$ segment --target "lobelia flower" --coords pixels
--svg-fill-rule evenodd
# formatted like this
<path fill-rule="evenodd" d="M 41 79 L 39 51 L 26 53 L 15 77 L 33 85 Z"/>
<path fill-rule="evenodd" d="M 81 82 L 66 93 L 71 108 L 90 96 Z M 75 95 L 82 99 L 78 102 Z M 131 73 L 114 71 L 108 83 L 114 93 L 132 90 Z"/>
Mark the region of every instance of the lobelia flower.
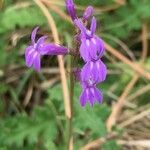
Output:
<path fill-rule="evenodd" d="M 96 81 L 92 78 L 90 78 L 87 80 L 82 77 L 82 70 L 84 69 L 76 69 L 74 72 L 74 74 L 77 80 L 79 80 L 82 87 L 82 91 L 80 97 L 80 102 L 81 106 L 85 107 L 84 106 L 87 104 L 85 103 L 90 103 L 91 106 L 93 106 L 95 102 L 101 103 L 103 98 L 101 91 L 97 88 L 96 87 L 97 81 Z"/>
<path fill-rule="evenodd" d="M 82 69 L 81 74 L 82 80 L 88 81 L 90 78 L 94 79 L 96 83 L 98 83 L 102 82 L 106 79 L 107 69 L 105 64 L 99 59 L 100 60 L 94 61 L 90 61 L 85 64 Z"/>
<path fill-rule="evenodd" d="M 77 18 L 76 13 L 75 7 L 73 1 L 74 0 L 66 0 L 66 8 L 68 12 L 68 13 L 73 21 L 74 20 Z"/>
<path fill-rule="evenodd" d="M 83 88 L 83 90 L 80 96 L 80 102 L 81 106 L 85 106 L 88 101 L 92 107 L 96 102 L 101 103 L 103 98 L 101 91 L 97 88 L 95 87 L 97 86 L 92 85 L 94 86 L 88 86 L 87 84 L 87 87 Z"/>
<path fill-rule="evenodd" d="M 38 39 L 36 43 L 35 40 L 38 28 L 37 26 L 32 32 L 31 37 L 32 45 L 28 46 L 25 51 L 25 58 L 26 64 L 28 67 L 32 67 L 37 71 L 39 71 L 41 67 L 41 56 L 44 55 L 64 55 L 68 53 L 68 49 L 62 46 L 57 45 L 53 44 L 46 44 L 45 42 L 45 38 L 46 40 L 47 36 L 43 36 Z"/>
<path fill-rule="evenodd" d="M 87 30 L 81 21 L 77 19 L 74 20 L 75 25 L 81 30 L 80 39 L 81 40 L 80 53 L 81 56 L 84 60 L 86 62 L 93 60 L 97 60 L 103 56 L 105 51 L 105 49 L 104 42 L 99 37 L 95 35 L 96 25 L 96 20 L 94 16 L 92 19 L 92 20 L 90 28 L 90 30 Z"/>

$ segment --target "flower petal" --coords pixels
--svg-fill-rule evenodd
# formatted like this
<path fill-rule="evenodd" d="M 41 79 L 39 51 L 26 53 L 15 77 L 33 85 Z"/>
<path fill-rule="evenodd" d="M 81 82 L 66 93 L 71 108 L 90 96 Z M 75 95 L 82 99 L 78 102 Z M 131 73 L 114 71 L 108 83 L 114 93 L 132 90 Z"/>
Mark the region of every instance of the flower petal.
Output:
<path fill-rule="evenodd" d="M 37 52 L 37 55 L 34 56 L 34 59 L 33 66 L 36 71 L 40 71 L 41 67 L 41 63 L 40 56 Z"/>
<path fill-rule="evenodd" d="M 25 58 L 26 64 L 29 68 L 30 67 L 32 66 L 34 60 L 33 56 L 35 52 L 34 48 L 33 50 L 32 48 L 29 52 L 28 49 L 25 55 Z"/>
<path fill-rule="evenodd" d="M 43 36 L 39 38 L 36 45 L 36 48 L 39 52 L 39 50 L 43 45 L 44 47 L 45 41 L 45 40 L 47 37 L 48 36 Z"/>
<path fill-rule="evenodd" d="M 97 25 L 96 20 L 96 18 L 94 17 L 93 16 L 91 24 L 90 29 L 92 35 L 95 33 L 96 29 L 96 23 Z"/>
<path fill-rule="evenodd" d="M 97 72 L 98 76 L 98 81 L 101 82 L 102 82 L 106 79 L 107 71 L 106 65 L 100 60 L 99 59 L 96 63 Z"/>
<path fill-rule="evenodd" d="M 104 54 L 105 50 L 105 46 L 103 40 L 96 36 L 95 35 L 95 39 L 97 44 L 97 49 L 99 57 L 102 57 Z"/>
<path fill-rule="evenodd" d="M 66 8 L 68 12 L 68 13 L 73 21 L 74 20 L 77 18 L 76 14 L 76 10 L 74 5 L 73 0 L 66 0 Z"/>
<path fill-rule="evenodd" d="M 75 25 L 80 29 L 82 34 L 85 35 L 86 35 L 86 29 L 82 22 L 78 19 L 75 19 L 74 22 Z"/>
<path fill-rule="evenodd" d="M 34 30 L 32 32 L 31 36 L 32 44 L 35 44 L 35 39 L 37 32 L 39 28 L 40 27 L 38 27 L 34 28 Z"/>
<path fill-rule="evenodd" d="M 88 99 L 91 106 L 93 107 L 93 106 L 95 102 L 95 92 L 93 87 L 89 88 L 88 91 L 89 95 L 88 93 Z"/>
<path fill-rule="evenodd" d="M 81 71 L 81 77 L 82 81 L 87 82 L 90 84 L 98 84 L 100 82 L 104 81 L 106 79 L 107 69 L 104 63 L 100 60 L 94 62 L 92 61 L 90 61 L 86 63 L 83 67 Z"/>
<path fill-rule="evenodd" d="M 82 42 L 80 48 L 80 54 L 81 56 L 84 60 L 86 62 L 90 60 L 89 49 L 90 49 L 90 45 L 88 45 L 88 41 L 86 39 L 82 39 Z"/>
<path fill-rule="evenodd" d="M 83 15 L 83 19 L 85 20 L 89 20 L 88 19 L 93 13 L 93 7 L 92 6 L 88 6 L 85 11 Z"/>
<path fill-rule="evenodd" d="M 85 89 L 84 88 L 80 96 L 80 103 L 83 108 L 85 106 L 87 101 L 87 97 Z"/>
<path fill-rule="evenodd" d="M 102 103 L 103 97 L 102 93 L 101 92 L 98 88 L 95 87 L 94 92 L 95 92 L 94 95 L 95 93 L 95 98 L 97 102 Z"/>
<path fill-rule="evenodd" d="M 68 49 L 66 47 L 54 44 L 45 44 L 44 46 L 40 48 L 39 52 L 41 53 L 39 54 L 46 55 L 66 55 L 68 53 Z"/>

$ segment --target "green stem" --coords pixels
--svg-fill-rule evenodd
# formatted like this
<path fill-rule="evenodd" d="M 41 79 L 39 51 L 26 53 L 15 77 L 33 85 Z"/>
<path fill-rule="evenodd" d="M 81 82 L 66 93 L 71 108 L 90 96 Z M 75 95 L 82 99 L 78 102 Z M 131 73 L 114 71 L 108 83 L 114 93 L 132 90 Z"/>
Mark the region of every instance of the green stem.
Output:
<path fill-rule="evenodd" d="M 73 75 L 74 62 L 75 58 L 72 56 L 71 55 L 70 70 L 70 100 L 71 114 L 71 118 L 68 118 L 67 121 L 67 128 L 68 132 L 67 137 L 67 149 L 70 150 L 71 150 L 71 146 L 72 148 L 71 144 L 74 144 L 72 143 L 73 135 L 73 129 L 72 125 L 73 113 L 73 103 L 74 89 L 74 73 Z"/>

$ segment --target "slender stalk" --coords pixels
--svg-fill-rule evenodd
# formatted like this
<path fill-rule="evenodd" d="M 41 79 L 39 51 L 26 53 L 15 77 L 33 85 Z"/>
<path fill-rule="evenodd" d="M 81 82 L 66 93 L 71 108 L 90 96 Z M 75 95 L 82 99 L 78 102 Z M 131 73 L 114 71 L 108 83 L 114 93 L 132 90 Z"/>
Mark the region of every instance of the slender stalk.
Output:
<path fill-rule="evenodd" d="M 73 72 L 74 64 L 75 57 L 71 56 L 70 67 L 70 100 L 71 114 L 71 118 L 69 118 L 68 123 L 68 140 L 67 138 L 68 145 L 67 143 L 68 147 L 69 145 L 68 150 L 73 150 L 73 129 L 72 125 L 73 113 L 73 103 L 74 89 L 74 76 Z"/>
<path fill-rule="evenodd" d="M 73 148 L 72 142 L 73 144 L 71 137 L 72 126 L 71 128 L 72 121 L 71 110 L 71 106 L 70 102 L 71 102 L 69 95 L 68 87 L 67 84 L 67 80 L 65 72 L 64 61 L 62 56 L 57 56 L 58 58 L 59 67 L 60 71 L 62 85 L 64 100 L 65 113 L 67 121 L 68 131 L 67 136 L 68 134 L 68 141 L 69 141 L 67 146 L 68 150 L 72 150 L 71 147 L 72 146 Z M 42 11 L 46 18 L 47 18 L 48 24 L 51 29 L 54 40 L 55 43 L 58 44 L 60 43 L 57 29 L 54 19 L 50 13 L 47 8 L 42 2 L 41 0 L 34 0 L 34 1 L 39 7 Z"/>

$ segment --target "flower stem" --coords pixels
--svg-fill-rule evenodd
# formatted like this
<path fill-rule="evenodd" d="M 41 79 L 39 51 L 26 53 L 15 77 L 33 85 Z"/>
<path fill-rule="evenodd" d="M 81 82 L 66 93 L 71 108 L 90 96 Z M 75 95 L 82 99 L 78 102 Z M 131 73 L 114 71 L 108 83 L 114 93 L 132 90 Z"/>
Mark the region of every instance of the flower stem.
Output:
<path fill-rule="evenodd" d="M 68 132 L 67 139 L 67 147 L 68 145 L 67 149 L 69 150 L 73 150 L 73 128 L 72 124 L 73 114 L 73 103 L 74 89 L 74 76 L 73 72 L 74 64 L 75 57 L 73 56 L 71 56 L 70 67 L 70 102 L 71 114 L 71 118 L 68 118 L 67 121 L 68 129 L 67 127 Z"/>

